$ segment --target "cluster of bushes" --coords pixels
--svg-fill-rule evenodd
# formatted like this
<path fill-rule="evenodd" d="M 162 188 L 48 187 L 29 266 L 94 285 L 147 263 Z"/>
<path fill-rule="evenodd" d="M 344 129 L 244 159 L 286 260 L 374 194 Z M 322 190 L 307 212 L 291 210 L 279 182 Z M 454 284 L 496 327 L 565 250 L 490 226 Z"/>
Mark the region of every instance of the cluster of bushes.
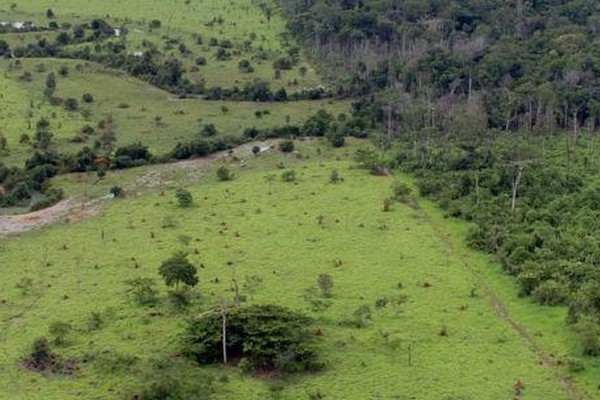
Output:
<path fill-rule="evenodd" d="M 276 305 L 255 305 L 235 308 L 227 311 L 225 347 L 229 359 L 235 360 L 241 369 L 248 372 L 254 371 L 291 373 L 298 372 L 317 371 L 324 365 L 318 359 L 314 344 L 316 337 L 315 330 L 311 328 L 313 320 L 301 314 Z M 184 339 L 184 353 L 201 364 L 219 363 L 224 361 L 222 332 L 223 328 L 222 312 L 215 311 L 190 321 Z"/>
<path fill-rule="evenodd" d="M 224 136 L 226 137 L 217 138 L 212 140 L 200 139 L 194 140 L 187 142 L 178 142 L 173 150 L 168 154 L 168 158 L 180 160 L 196 157 L 202 157 L 215 152 L 227 150 L 235 147 L 246 142 L 245 138 L 230 136 Z"/>
<path fill-rule="evenodd" d="M 143 54 L 130 54 L 123 43 L 110 41 L 104 45 L 100 44 L 106 39 L 115 36 L 115 28 L 103 20 L 97 19 L 88 24 L 77 25 L 68 30 L 63 30 L 52 43 L 45 38 L 29 44 L 11 49 L 6 42 L 0 42 L 0 57 L 12 55 L 17 58 L 26 57 L 40 58 L 45 57 L 86 60 L 99 63 L 111 68 L 120 69 L 151 84 L 182 96 L 191 95 L 202 95 L 209 100 L 231 100 L 240 101 L 281 102 L 291 100 L 314 100 L 333 96 L 332 92 L 320 86 L 313 88 L 305 88 L 293 94 L 288 94 L 285 89 L 271 90 L 266 82 L 258 80 L 241 88 L 237 87 L 229 88 L 214 87 L 206 89 L 202 83 L 193 82 L 185 77 L 186 70 L 178 59 L 171 57 L 166 57 L 152 43 L 146 42 Z M 231 48 L 233 43 L 224 40 L 219 44 L 215 41 L 219 46 L 216 59 L 223 60 L 229 59 L 231 55 L 226 49 Z M 279 58 L 274 64 L 277 69 L 290 69 L 297 60 L 297 56 Z M 242 60 L 238 65 L 242 72 L 253 72 L 253 68 L 248 60 Z M 71 47 L 72 44 L 96 43 L 95 50 L 90 46 L 81 46 Z M 196 61 L 197 66 L 206 64 L 206 59 L 200 56 Z M 189 51 L 181 43 L 179 52 L 189 55 Z M 121 36 L 128 32 L 123 28 L 119 28 Z"/>
<path fill-rule="evenodd" d="M 7 167 L 0 163 L 0 184 L 3 188 L 3 192 L 0 192 L 0 207 L 9 207 L 29 204 L 36 193 L 44 196 L 30 206 L 32 212 L 52 205 L 62 199 L 63 195 L 61 190 L 50 188 L 48 184 L 49 179 L 61 173 L 93 171 L 102 171 L 108 168 L 120 169 L 133 167 L 145 164 L 152 161 L 153 157 L 146 146 L 138 143 L 122 147 L 116 150 L 114 158 L 110 159 L 100 156 L 97 151 L 86 146 L 76 154 L 60 154 L 51 150 L 36 151 L 31 157 L 26 160 L 24 168 L 12 167 Z"/>
<path fill-rule="evenodd" d="M 46 57 L 72 59 L 79 59 L 96 62 L 112 68 L 123 70 L 154 85 L 179 94 L 203 94 L 204 88 L 201 84 L 193 83 L 184 77 L 185 70 L 180 61 L 174 58 L 166 58 L 163 62 L 161 53 L 153 47 L 144 52 L 141 56 L 134 54 L 129 54 L 123 44 L 110 42 L 105 46 L 106 52 L 92 52 L 91 46 L 65 47 L 73 44 L 88 43 L 98 43 L 115 35 L 115 29 L 109 24 L 102 20 L 94 20 L 89 24 L 73 26 L 71 33 L 61 32 L 54 43 L 50 43 L 47 39 L 43 38 L 34 43 L 12 49 L 12 55 L 17 58 L 26 57 L 32 57 L 39 58 Z M 10 54 L 11 50 L 7 47 L 0 45 L 0 52 Z M 126 30 L 121 29 L 122 34 L 126 34 Z"/>
<path fill-rule="evenodd" d="M 346 136 L 367 137 L 366 125 L 356 118 L 348 118 L 342 113 L 336 118 L 322 109 L 306 120 L 302 126 L 288 125 L 265 129 L 249 128 L 244 130 L 241 136 L 225 136 L 212 139 L 197 139 L 186 142 L 179 142 L 169 153 L 156 158 L 143 143 L 134 143 L 118 148 L 113 152 L 105 146 L 110 139 L 110 122 L 102 121 L 98 127 L 106 137 L 102 139 L 104 144 L 99 141 L 92 147 L 87 146 L 75 154 L 61 154 L 49 149 L 51 134 L 48 121 L 43 119 L 38 122 L 36 133 L 37 152 L 27 160 L 24 168 L 9 168 L 0 164 L 0 183 L 4 191 L 0 195 L 0 207 L 6 207 L 29 203 L 34 193 L 41 193 L 46 195 L 32 207 L 38 210 L 53 204 L 62 198 L 62 192 L 48 188 L 48 180 L 60 173 L 98 171 L 103 174 L 107 169 L 122 169 L 140 166 L 154 162 L 162 162 L 200 157 L 213 153 L 230 149 L 253 140 L 273 138 L 326 137 L 334 147 L 343 146 Z M 206 124 L 201 131 L 203 136 L 210 137 L 217 133 L 213 124 Z M 88 132 L 95 130 L 88 126 L 82 130 Z M 85 98 L 93 101 L 93 97 L 88 94 Z"/>
<path fill-rule="evenodd" d="M 290 94 L 283 88 L 273 91 L 269 87 L 269 83 L 258 80 L 248 84 L 242 88 L 235 86 L 231 88 L 214 87 L 208 88 L 204 91 L 204 98 L 208 100 L 256 101 L 259 102 L 278 102 L 308 100 L 316 100 L 333 97 L 335 93 L 322 86 L 318 86 L 313 88 L 305 88 Z"/>
<path fill-rule="evenodd" d="M 320 110 L 306 120 L 302 126 L 288 125 L 260 130 L 256 128 L 248 128 L 244 130 L 243 137 L 250 139 L 281 138 L 298 137 L 326 137 L 331 144 L 335 147 L 340 147 L 344 145 L 346 137 L 366 138 L 368 134 L 367 126 L 361 119 L 355 118 L 348 119 L 345 114 L 341 114 L 336 118 L 325 110 Z"/>

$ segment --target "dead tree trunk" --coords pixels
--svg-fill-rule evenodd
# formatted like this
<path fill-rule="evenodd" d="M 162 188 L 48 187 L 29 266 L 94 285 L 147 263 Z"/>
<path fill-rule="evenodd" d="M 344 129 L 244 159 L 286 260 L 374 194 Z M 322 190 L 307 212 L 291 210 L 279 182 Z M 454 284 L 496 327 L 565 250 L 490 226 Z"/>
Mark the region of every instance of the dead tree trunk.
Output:
<path fill-rule="evenodd" d="M 516 207 L 516 200 L 517 198 L 519 185 L 521 180 L 524 168 L 524 167 L 520 166 L 517 170 L 517 174 L 514 176 L 512 188 L 511 210 L 511 214 L 512 212 L 513 214 Z"/>
<path fill-rule="evenodd" d="M 222 341 L 223 363 L 227 365 L 227 336 L 226 332 L 227 320 L 227 314 L 226 305 L 224 301 L 221 304 L 222 326 Z"/>

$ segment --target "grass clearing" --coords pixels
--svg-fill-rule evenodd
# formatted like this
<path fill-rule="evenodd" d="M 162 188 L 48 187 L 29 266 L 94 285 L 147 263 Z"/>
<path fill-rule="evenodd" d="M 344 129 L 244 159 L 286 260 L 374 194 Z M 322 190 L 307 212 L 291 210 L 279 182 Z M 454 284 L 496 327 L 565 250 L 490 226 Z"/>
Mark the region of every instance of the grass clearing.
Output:
<path fill-rule="evenodd" d="M 105 19 L 116 27 L 126 27 L 129 31 L 125 44 L 129 52 L 144 51 L 143 41 L 154 43 L 167 55 L 180 58 L 188 70 L 190 79 L 197 82 L 204 81 L 207 87 L 220 86 L 224 87 L 241 86 L 258 78 L 268 81 L 274 89 L 285 87 L 290 90 L 316 86 L 321 82 L 313 67 L 301 57 L 300 62 L 293 69 L 281 71 L 281 77 L 274 80 L 273 60 L 287 55 L 287 49 L 294 46 L 287 36 L 285 21 L 278 13 L 274 4 L 249 0 L 215 0 L 195 2 L 178 1 L 154 2 L 136 0 L 125 3 L 113 0 L 100 2 L 68 0 L 48 1 L 27 1 L 18 2 L 16 9 L 10 9 L 8 4 L 0 6 L 6 20 L 33 21 L 39 26 L 47 26 L 49 22 L 76 24 L 88 23 L 95 18 Z M 233 44 L 230 60 L 218 61 L 215 56 L 218 46 L 209 46 L 211 37 L 220 42 L 228 39 Z M 244 59 L 250 60 L 254 68 L 254 73 L 241 73 L 237 65 Z M 190 71 L 195 64 L 196 57 L 205 57 L 208 63 L 197 71 Z M 26 35 L 35 42 L 38 37 L 54 38 L 56 33 L 48 32 Z M 191 53 L 182 58 L 177 49 L 179 44 L 184 44 Z M 149 22 L 156 19 L 161 21 L 161 28 L 149 29 Z M 165 47 L 165 37 L 177 40 L 177 46 Z M 261 9 L 260 4 L 264 4 L 272 10 L 270 19 Z M 8 36 L 10 44 L 24 44 L 21 39 Z M 46 16 L 46 9 L 52 9 L 56 17 L 50 21 Z M 202 43 L 195 40 L 200 35 Z"/>
<path fill-rule="evenodd" d="M 130 77 L 123 73 L 82 61 L 42 59 L 24 59 L 20 68 L 0 76 L 0 88 L 7 100 L 0 108 L 0 117 L 4 122 L 1 132 L 7 137 L 9 153 L 4 155 L 3 162 L 9 165 L 21 165 L 23 161 L 32 151 L 31 146 L 19 142 L 22 133 L 33 137 L 36 121 L 43 117 L 50 118 L 55 147 L 61 151 L 76 152 L 84 146 L 92 146 L 95 138 L 92 134 L 87 143 L 75 143 L 71 141 L 85 125 L 96 126 L 99 121 L 111 115 L 116 125 L 116 147 L 140 141 L 149 147 L 155 155 L 165 154 L 179 142 L 202 137 L 200 131 L 204 124 L 215 124 L 219 134 L 238 136 L 248 127 L 264 128 L 289 124 L 301 124 L 309 116 L 322 108 L 335 115 L 349 112 L 349 102 L 323 100 L 273 103 L 210 101 L 195 99 L 178 99 L 168 93 Z M 87 110 L 91 113 L 86 119 L 80 112 L 68 112 L 61 106 L 51 106 L 44 101 L 43 90 L 48 73 L 55 72 L 63 65 L 69 66 L 69 75 L 63 78 L 57 73 L 57 89 L 55 95 L 64 99 L 77 98 L 81 110 Z M 87 104 L 81 100 L 84 93 L 92 93 L 95 102 Z M 25 71 L 30 71 L 32 81 L 26 82 L 19 79 Z M 8 61 L 0 61 L 0 69 L 8 69 Z M 269 112 L 257 118 L 256 112 Z"/>
<path fill-rule="evenodd" d="M 148 369 L 152 358 L 174 353 L 184 317 L 165 303 L 166 288 L 160 284 L 162 304 L 154 311 L 133 306 L 125 295 L 123 280 L 140 276 L 158 279 L 157 268 L 174 250 L 189 250 L 193 263 L 205 265 L 199 271 L 200 310 L 225 298 L 232 299 L 231 278 L 235 275 L 250 303 L 276 303 L 309 313 L 323 332 L 322 355 L 329 365 L 323 373 L 286 379 L 279 394 L 286 399 L 305 399 L 310 395 L 336 399 L 355 398 L 444 399 L 512 398 L 517 380 L 526 384 L 524 399 L 568 399 L 553 376 L 553 369 L 540 366 L 535 352 L 507 322 L 497 317 L 479 286 L 481 282 L 499 289 L 501 300 L 513 299 L 510 282 L 488 268 L 489 261 L 464 249 L 456 238 L 465 226 L 446 221 L 426 203 L 421 211 L 399 204 L 386 214 L 380 210 L 383 199 L 389 195 L 391 179 L 370 176 L 346 161 L 347 148 L 328 155 L 312 143 L 299 149 L 309 160 L 278 154 L 251 161 L 232 182 L 216 182 L 213 165 L 198 184 L 188 187 L 197 202 L 193 209 L 177 208 L 173 190 L 149 192 L 139 197 L 114 201 L 99 217 L 73 225 L 64 225 L 3 240 L 0 318 L 3 322 L 3 351 L 0 357 L 0 398 L 119 398 L 136 386 L 139 374 Z M 81 371 L 73 378 L 47 378 L 24 371 L 16 363 L 35 337 L 47 334 L 48 326 L 55 318 L 76 326 L 69 345 L 56 349 L 67 356 L 83 360 L 85 354 L 107 351 L 138 357 L 132 374 L 100 373 L 97 360 L 80 364 Z M 280 384 L 251 378 L 230 369 L 185 367 L 182 373 L 226 374 L 227 379 L 217 380 L 215 398 L 267 398 Z M 540 310 L 525 300 L 513 300 L 507 306 L 527 328 L 544 330 L 560 311 L 547 312 L 540 320 L 529 313 Z M 363 329 L 339 325 L 362 305 L 368 305 L 372 315 Z M 329 273 L 334 281 L 331 298 L 321 298 L 315 289 L 318 274 Z M 106 315 L 106 326 L 96 332 L 84 333 L 85 323 L 93 310 Z M 298 174 L 297 184 L 283 182 L 274 165 L 281 161 Z M 14 286 L 25 277 L 32 278 L 32 294 L 24 295 Z M 562 329 L 549 334 L 553 343 L 567 353 Z M 327 183 L 332 169 L 338 170 L 344 179 L 339 185 Z M 483 271 L 479 277 L 464 267 L 465 257 L 474 268 Z M 313 308 L 322 302 L 327 307 L 319 312 Z M 277 178 L 271 183 L 264 176 L 274 174 Z M 448 250 L 448 241 L 457 246 L 455 251 Z M 474 287 L 479 295 L 470 296 Z"/>

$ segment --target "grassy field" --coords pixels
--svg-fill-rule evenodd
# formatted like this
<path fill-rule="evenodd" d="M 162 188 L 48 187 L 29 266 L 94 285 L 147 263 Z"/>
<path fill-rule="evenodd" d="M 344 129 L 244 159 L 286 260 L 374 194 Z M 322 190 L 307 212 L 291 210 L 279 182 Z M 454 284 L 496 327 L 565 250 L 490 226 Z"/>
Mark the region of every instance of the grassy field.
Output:
<path fill-rule="evenodd" d="M 97 218 L 71 225 L 66 224 L 0 241 L 3 279 L 0 283 L 0 319 L 2 326 L 0 361 L 0 398 L 13 399 L 123 398 L 136 390 L 155 359 L 172 360 L 186 379 L 206 379 L 212 375 L 217 399 L 311 398 L 342 399 L 513 399 L 515 384 L 519 380 L 526 384 L 523 399 L 569 399 L 554 375 L 569 375 L 568 368 L 539 365 L 545 356 L 563 364 L 577 352 L 562 321 L 564 309 L 535 307 L 527 300 L 517 299 L 513 284 L 490 266 L 490 260 L 466 250 L 460 239 L 466 226 L 448 221 L 427 203 L 415 208 L 396 203 L 391 212 L 381 212 L 382 200 L 389 196 L 393 178 L 374 177 L 352 167 L 348 148 L 335 151 L 313 142 L 299 147 L 303 159 L 276 153 L 250 161 L 244 169 L 232 161 L 229 165 L 238 175 L 233 182 L 216 182 L 214 165 L 197 176 L 197 183 L 185 186 L 194 194 L 195 208 L 183 209 L 176 207 L 172 190 L 178 186 L 177 173 L 162 188 L 143 191 L 129 199 L 112 201 Z M 321 373 L 273 381 L 240 375 L 234 368 L 200 368 L 172 359 L 186 314 L 175 310 L 166 301 L 166 288 L 161 284 L 162 303 L 154 310 L 134 306 L 125 294 L 124 280 L 139 277 L 158 278 L 157 268 L 174 250 L 188 250 L 194 263 L 200 266 L 199 300 L 189 311 L 192 315 L 225 299 L 232 299 L 231 280 L 234 275 L 241 284 L 249 303 L 277 303 L 311 314 L 324 333 L 320 351 L 328 367 Z M 18 365 L 34 338 L 48 334 L 48 325 L 57 320 L 69 322 L 76 328 L 66 344 L 55 349 L 63 355 L 79 360 L 80 371 L 72 377 L 46 377 L 26 371 Z M 334 276 L 333 294 L 324 310 L 315 311 L 316 277 L 323 272 Z M 365 328 L 347 328 L 339 324 L 362 305 L 369 305 L 373 315 Z M 587 371 L 575 375 L 577 387 L 591 399 L 597 368 L 584 362 Z M 109 175 L 107 179 L 130 180 L 145 176 L 149 167 Z M 282 182 L 277 162 L 297 172 L 298 184 Z M 101 329 L 88 332 L 86 327 L 92 312 L 100 312 L 104 323 Z M 327 182 L 333 169 L 338 170 L 344 181 L 336 185 Z M 27 294 L 15 286 L 26 277 L 33 281 Z M 58 182 L 74 195 L 70 176 Z M 498 304 L 506 306 L 505 313 L 498 312 Z M 530 332 L 535 340 L 529 340 L 523 332 Z M 267 175 L 278 177 L 269 184 Z M 120 369 L 124 359 L 128 368 Z"/>
<path fill-rule="evenodd" d="M 200 132 L 204 124 L 215 124 L 219 134 L 239 136 L 248 127 L 264 128 L 292 124 L 300 124 L 317 110 L 324 109 L 335 115 L 349 112 L 349 102 L 307 101 L 279 103 L 267 103 L 212 101 L 194 99 L 180 100 L 161 90 L 146 84 L 123 73 L 93 64 L 69 60 L 25 59 L 21 61 L 21 67 L 8 71 L 8 61 L 0 61 L 0 70 L 5 71 L 0 77 L 0 91 L 4 97 L 0 109 L 1 133 L 7 138 L 9 153 L 1 157 L 4 163 L 10 165 L 21 165 L 23 161 L 32 152 L 31 145 L 19 143 L 23 132 L 33 137 L 36 121 L 43 117 L 50 118 L 56 148 L 62 151 L 75 152 L 85 146 L 92 146 L 96 137 L 92 136 L 85 143 L 75 143 L 71 141 L 85 125 L 97 126 L 98 121 L 112 116 L 116 126 L 117 147 L 140 141 L 149 146 L 154 154 L 164 154 L 171 150 L 178 141 L 185 141 L 201 137 Z M 48 72 L 57 71 L 63 64 L 69 68 L 69 74 L 66 78 L 57 74 L 57 87 L 55 95 L 64 99 L 72 97 L 78 100 L 81 110 L 91 111 L 87 119 L 79 112 L 67 112 L 62 106 L 52 106 L 44 101 L 43 91 Z M 95 102 L 87 104 L 81 100 L 83 93 L 92 93 Z M 31 72 L 32 81 L 24 81 L 20 78 L 25 71 Z M 257 118 L 256 111 L 267 111 L 270 113 Z M 160 124 L 156 124 L 156 116 L 161 118 Z"/>
<path fill-rule="evenodd" d="M 80 24 L 88 23 L 95 18 L 105 19 L 115 27 L 126 27 L 129 32 L 124 42 L 130 52 L 143 51 L 142 42 L 147 41 L 156 44 L 165 55 L 180 58 L 188 70 L 188 75 L 192 81 L 204 81 L 207 87 L 218 86 L 226 87 L 241 86 L 258 78 L 271 82 L 273 88 L 285 87 L 289 90 L 315 86 L 321 82 L 311 65 L 302 59 L 292 70 L 284 71 L 279 79 L 274 79 L 273 61 L 287 54 L 287 49 L 295 45 L 286 38 L 285 22 L 272 3 L 248 0 L 238 1 L 223 0 L 150 2 L 139 0 L 123 2 L 112 0 L 102 2 L 69 0 L 47 1 L 27 1 L 19 1 L 16 8 L 10 9 L 11 2 L 0 2 L 3 18 L 9 21 L 33 21 L 39 26 L 47 26 L 49 20 L 46 16 L 46 9 L 52 9 L 56 16 L 54 20 L 58 23 Z M 56 33 L 43 33 L 2 35 L 10 45 L 19 45 L 34 41 L 41 37 L 55 38 Z M 217 46 L 209 46 L 211 37 L 220 42 L 227 40 L 232 41 L 231 58 L 224 61 L 218 61 L 215 56 Z M 250 60 L 255 70 L 251 73 L 241 73 L 238 68 L 239 60 Z M 198 71 L 191 71 L 196 59 L 201 56 L 207 60 L 207 64 L 200 67 Z M 264 3 L 272 9 L 272 15 L 269 20 L 259 6 Z M 156 29 L 149 29 L 148 24 L 153 19 L 161 20 L 162 26 Z M 177 49 L 183 43 L 191 53 L 182 58 Z M 177 40 L 177 44 L 172 48 L 164 46 L 166 38 Z M 199 35 L 203 43 L 196 42 Z M 303 66 L 306 73 L 299 73 Z"/>

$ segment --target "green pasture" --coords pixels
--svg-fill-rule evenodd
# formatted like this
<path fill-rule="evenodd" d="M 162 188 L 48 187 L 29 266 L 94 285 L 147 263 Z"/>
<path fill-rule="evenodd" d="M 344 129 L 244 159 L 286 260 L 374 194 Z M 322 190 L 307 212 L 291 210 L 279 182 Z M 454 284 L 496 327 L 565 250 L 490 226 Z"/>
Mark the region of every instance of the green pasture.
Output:
<path fill-rule="evenodd" d="M 72 143 L 73 139 L 86 124 L 95 127 L 100 120 L 112 117 L 116 127 L 116 147 L 138 142 L 148 145 L 154 154 L 164 154 L 171 150 L 178 141 L 186 141 L 202 137 L 200 133 L 203 124 L 214 124 L 220 135 L 239 136 L 248 127 L 265 128 L 289 124 L 300 124 L 309 116 L 322 108 L 335 115 L 349 112 L 349 102 L 315 101 L 305 101 L 278 103 L 265 103 L 218 101 L 208 101 L 196 99 L 179 99 L 172 95 L 120 72 L 89 63 L 73 60 L 23 59 L 20 66 L 9 67 L 9 61 L 0 61 L 0 92 L 3 97 L 0 106 L 0 131 L 8 140 L 8 153 L 3 154 L 3 162 L 10 165 L 21 165 L 24 159 L 33 151 L 30 145 L 19 142 L 23 132 L 33 137 L 37 120 L 43 117 L 49 118 L 54 136 L 54 147 L 62 152 L 75 152 L 85 146 L 92 146 L 98 135 L 91 135 L 85 143 Z M 50 72 L 55 72 L 57 83 L 56 96 L 64 99 L 73 98 L 78 99 L 80 110 L 76 112 L 67 112 L 63 106 L 51 106 L 44 98 L 45 79 Z M 92 93 L 95 102 L 86 105 L 82 100 L 83 93 Z M 58 69 L 63 65 L 68 67 L 70 73 L 65 78 L 58 73 Z M 21 77 L 25 71 L 31 72 L 32 81 L 24 81 Z M 83 109 L 90 112 L 86 119 L 82 114 Z M 255 116 L 257 111 L 261 112 L 260 117 Z"/>
<path fill-rule="evenodd" d="M 391 194 L 392 177 L 375 177 L 355 168 L 348 158 L 352 148 L 332 151 L 326 146 L 313 142 L 299 145 L 300 157 L 280 154 L 260 156 L 243 167 L 232 160 L 225 164 L 237 173 L 235 181 L 217 182 L 214 172 L 221 162 L 203 171 L 196 184 L 183 184 L 194 195 L 195 207 L 186 210 L 176 206 L 174 191 L 192 171 L 183 169 L 163 186 L 110 202 L 97 217 L 79 223 L 60 225 L 0 241 L 3 278 L 0 282 L 0 319 L 3 333 L 0 357 L 0 397 L 10 399 L 109 399 L 129 396 L 140 386 L 154 359 L 173 360 L 186 315 L 167 304 L 165 287 L 160 282 L 161 304 L 154 310 L 133 305 L 126 295 L 124 281 L 138 276 L 158 279 L 157 266 L 175 250 L 186 250 L 199 269 L 198 302 L 187 311 L 193 315 L 232 297 L 231 284 L 235 276 L 248 303 L 277 303 L 310 314 L 323 334 L 319 348 L 327 367 L 320 373 L 277 380 L 241 375 L 235 368 L 179 366 L 183 379 L 217 377 L 213 385 L 216 399 L 262 399 L 266 398 L 303 399 L 320 395 L 328 399 L 513 399 L 515 383 L 520 380 L 526 387 L 522 399 L 568 399 L 554 375 L 570 375 L 565 364 L 577 351 L 562 323 L 563 309 L 546 309 L 516 298 L 514 286 L 486 258 L 466 250 L 460 239 L 466 226 L 447 220 L 427 203 L 411 207 L 397 202 L 390 212 L 382 212 L 382 201 Z M 58 320 L 71 323 L 75 329 L 67 344 L 55 348 L 65 357 L 79 360 L 80 371 L 69 377 L 44 376 L 24 370 L 19 364 L 34 338 L 48 334 L 48 324 Z M 368 305 L 372 314 L 364 328 L 353 328 L 341 324 L 363 305 Z M 331 298 L 323 298 L 317 291 L 316 278 L 325 272 L 335 279 Z M 582 390 L 592 390 L 594 366 L 586 364 L 587 370 L 574 376 Z M 123 172 L 121 185 L 144 177 L 152 166 Z M 105 366 L 107 357 L 132 360 L 126 372 Z M 103 328 L 89 332 L 85 328 L 92 312 L 102 314 Z M 536 350 L 549 353 L 565 367 L 542 366 Z M 490 293 L 507 306 L 508 316 L 499 317 L 490 301 Z M 297 172 L 297 183 L 282 182 L 280 174 L 291 169 Z M 537 339 L 532 345 L 509 321 L 514 321 Z M 343 183 L 329 184 L 329 177 L 334 168 L 343 178 Z M 16 286 L 25 279 L 33 281 L 27 294 Z M 57 182 L 75 195 L 67 177 Z M 322 310 L 315 310 L 316 301 L 326 305 Z M 120 176 L 110 173 L 107 180 Z M 274 167 L 282 162 L 284 170 Z"/>
<path fill-rule="evenodd" d="M 188 72 L 188 77 L 195 82 L 204 82 L 207 87 L 219 86 L 224 87 L 242 86 L 256 79 L 262 79 L 270 82 L 273 89 L 285 87 L 289 92 L 318 85 L 320 81 L 314 69 L 303 58 L 292 70 L 282 71 L 281 78 L 275 79 L 273 61 L 288 54 L 286 49 L 294 45 L 286 33 L 285 21 L 272 3 L 247 0 L 225 1 L 219 0 L 150 2 L 141 0 L 122 2 L 112 0 L 99 2 L 94 1 L 59 0 L 55 1 L 20 1 L 14 9 L 10 9 L 10 2 L 0 2 L 0 12 L 4 19 L 10 21 L 33 21 L 39 26 L 46 26 L 51 21 L 73 25 L 87 23 L 96 18 L 104 19 L 117 28 L 125 28 L 129 31 L 124 42 L 129 52 L 144 51 L 142 42 L 147 41 L 156 44 L 165 55 L 181 59 Z M 21 46 L 46 37 L 52 42 L 57 34 L 53 32 L 2 34 L 0 39 L 5 40 L 12 46 Z M 215 56 L 218 46 L 209 46 L 211 37 L 221 42 L 228 39 L 234 46 L 226 50 L 232 55 L 228 60 L 218 61 Z M 244 59 L 250 61 L 254 69 L 253 73 L 241 73 L 238 67 L 239 62 Z M 199 66 L 198 71 L 193 71 L 197 57 L 204 57 L 207 61 L 206 65 Z M 273 10 L 269 21 L 260 6 L 263 2 Z M 183 42 L 191 54 L 182 57 L 178 47 Z M 150 20 L 161 20 L 161 28 L 149 29 Z M 165 38 L 175 39 L 178 43 L 169 48 L 165 48 Z M 50 21 L 46 16 L 47 9 L 52 9 L 56 17 Z M 196 41 L 197 35 L 203 39 L 201 44 Z M 301 75 L 299 67 L 304 67 L 306 72 Z M 122 41 L 119 37 L 112 41 Z"/>

